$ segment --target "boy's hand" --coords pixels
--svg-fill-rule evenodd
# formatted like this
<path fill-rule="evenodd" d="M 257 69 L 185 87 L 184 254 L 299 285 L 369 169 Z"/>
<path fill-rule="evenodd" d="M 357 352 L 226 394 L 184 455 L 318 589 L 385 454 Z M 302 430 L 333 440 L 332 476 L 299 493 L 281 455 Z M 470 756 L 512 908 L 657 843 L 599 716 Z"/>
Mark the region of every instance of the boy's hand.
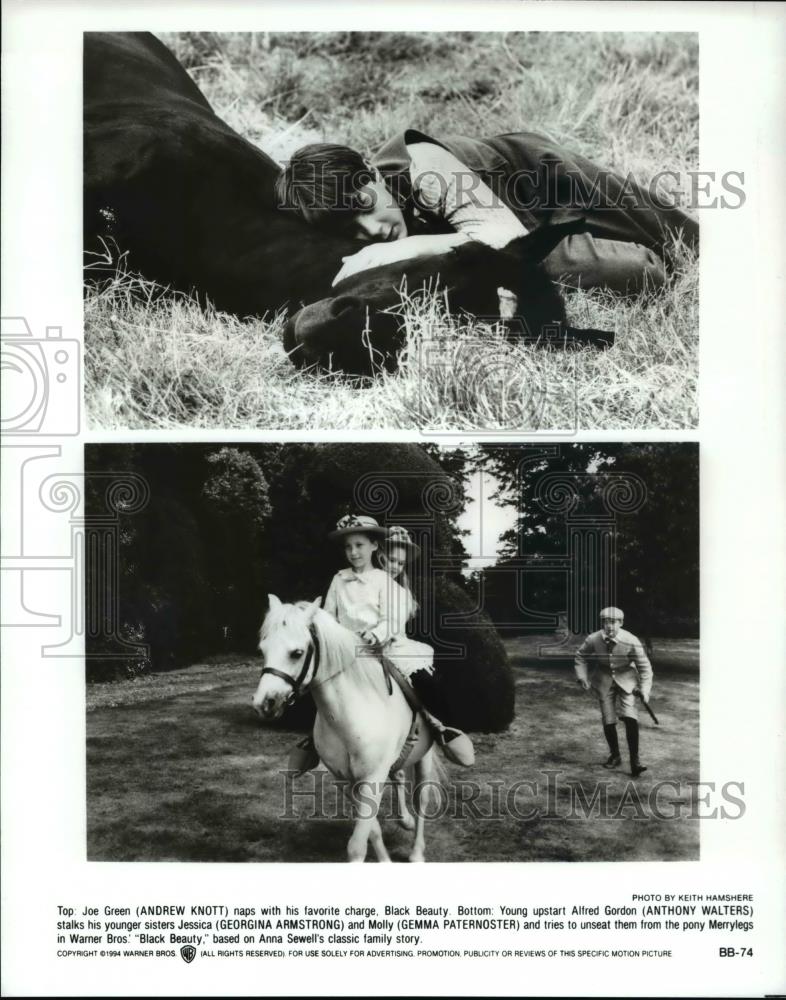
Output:
<path fill-rule="evenodd" d="M 586 680 L 580 679 L 578 682 L 584 691 L 589 691 L 591 687 L 590 683 Z"/>
<path fill-rule="evenodd" d="M 412 248 L 406 247 L 407 239 L 388 243 L 372 243 L 365 246 L 356 253 L 343 258 L 343 266 L 332 281 L 332 286 L 358 272 L 411 258 L 417 255 Z"/>
<path fill-rule="evenodd" d="M 333 287 L 343 280 L 360 271 L 422 256 L 443 253 L 462 243 L 467 242 L 468 238 L 462 234 L 453 233 L 433 236 L 415 236 L 389 242 L 370 243 L 354 254 L 343 258 L 344 264 L 331 283 Z"/>

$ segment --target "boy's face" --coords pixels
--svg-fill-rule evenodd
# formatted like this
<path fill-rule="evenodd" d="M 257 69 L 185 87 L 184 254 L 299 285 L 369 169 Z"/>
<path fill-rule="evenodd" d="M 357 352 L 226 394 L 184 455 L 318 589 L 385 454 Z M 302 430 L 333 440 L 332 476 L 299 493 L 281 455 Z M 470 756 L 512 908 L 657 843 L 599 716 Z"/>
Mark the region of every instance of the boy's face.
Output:
<path fill-rule="evenodd" d="M 395 199 L 381 179 L 377 179 L 359 188 L 359 195 L 364 206 L 364 210 L 352 216 L 348 229 L 350 235 L 359 241 L 369 242 L 393 241 L 405 238 L 408 234 L 403 214 Z"/>
<path fill-rule="evenodd" d="M 378 543 L 367 536 L 359 533 L 353 533 L 346 536 L 344 543 L 344 549 L 347 560 L 356 572 L 363 572 L 371 566 L 372 554 L 378 547 Z"/>
<path fill-rule="evenodd" d="M 619 619 L 614 619 L 604 618 L 601 623 L 604 634 L 612 638 L 616 637 L 621 627 L 622 623 Z"/>

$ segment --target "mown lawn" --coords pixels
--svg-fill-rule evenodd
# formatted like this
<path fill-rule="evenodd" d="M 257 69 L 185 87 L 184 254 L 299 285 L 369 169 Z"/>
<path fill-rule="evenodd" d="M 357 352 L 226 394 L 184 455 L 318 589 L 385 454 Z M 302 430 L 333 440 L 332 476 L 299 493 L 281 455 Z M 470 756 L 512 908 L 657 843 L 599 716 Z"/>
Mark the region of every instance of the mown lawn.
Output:
<path fill-rule="evenodd" d="M 438 296 L 406 306 L 407 343 L 400 370 L 363 389 L 346 377 L 296 372 L 281 348 L 282 316 L 242 319 L 203 310 L 184 297 L 158 299 L 151 287 L 124 273 L 99 292 L 88 288 L 85 303 L 86 399 L 92 427 L 340 428 L 402 428 L 474 430 L 681 428 L 697 426 L 698 261 L 691 252 L 677 246 L 675 270 L 666 288 L 626 299 L 599 292 L 569 292 L 568 313 L 573 325 L 615 330 L 618 342 L 610 351 L 585 350 L 567 354 L 507 343 L 498 329 L 441 312 Z M 647 183 L 657 172 L 696 169 L 698 154 L 698 48 L 696 36 L 684 34 L 556 33 L 336 33 L 163 35 L 222 117 L 281 163 L 305 141 L 345 141 L 370 156 L 386 138 L 411 125 L 432 134 L 456 132 L 477 136 L 527 129 L 544 132 L 589 157 Z"/>
<path fill-rule="evenodd" d="M 342 817 L 333 780 L 322 772 L 297 779 L 288 806 L 282 769 L 296 733 L 261 726 L 249 705 L 260 665 L 252 660 L 229 658 L 147 678 L 87 687 L 87 775 L 88 859 L 118 861 L 343 861 L 351 823 Z M 595 700 L 578 689 L 569 666 L 539 663 L 509 647 L 516 674 L 516 717 L 506 733 L 474 735 L 477 760 L 472 770 L 446 765 L 446 783 L 438 807 L 442 815 L 427 824 L 427 859 L 448 861 L 641 860 L 683 860 L 699 858 L 699 820 L 690 818 L 691 783 L 698 780 L 699 695 L 697 643 L 681 643 L 679 656 L 693 659 L 673 671 L 657 664 L 653 703 L 661 721 L 658 729 L 642 718 L 642 755 L 651 769 L 633 784 L 625 768 L 608 774 L 599 764 L 607 756 Z M 410 836 L 387 818 L 382 826 L 393 860 L 406 860 Z M 600 798 L 593 811 L 581 813 L 576 787 L 589 803 L 597 787 Z M 312 818 L 316 800 L 324 803 L 325 818 Z M 659 820 L 651 810 L 654 803 L 662 814 L 683 817 Z M 658 781 L 678 782 L 662 789 L 654 800 Z"/>

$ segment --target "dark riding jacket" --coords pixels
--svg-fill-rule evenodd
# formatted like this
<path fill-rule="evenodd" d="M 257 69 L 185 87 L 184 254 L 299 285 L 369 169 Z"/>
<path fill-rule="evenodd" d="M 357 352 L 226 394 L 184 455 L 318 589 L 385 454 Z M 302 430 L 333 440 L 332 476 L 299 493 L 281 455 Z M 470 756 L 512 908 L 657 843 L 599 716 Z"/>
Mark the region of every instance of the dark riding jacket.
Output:
<path fill-rule="evenodd" d="M 432 142 L 445 148 L 477 175 L 518 217 L 527 229 L 575 218 L 577 211 L 585 216 L 589 232 L 597 238 L 636 243 L 658 252 L 670 236 L 681 230 L 688 245 L 698 245 L 698 222 L 678 207 L 668 204 L 666 198 L 639 185 L 630 174 L 626 177 L 599 166 L 542 135 L 530 132 L 516 132 L 480 139 L 457 135 L 433 137 L 410 128 L 387 141 L 372 160 L 395 195 L 417 232 L 430 224 L 415 215 L 408 143 Z M 431 219 L 431 230 L 445 231 L 445 224 Z"/>

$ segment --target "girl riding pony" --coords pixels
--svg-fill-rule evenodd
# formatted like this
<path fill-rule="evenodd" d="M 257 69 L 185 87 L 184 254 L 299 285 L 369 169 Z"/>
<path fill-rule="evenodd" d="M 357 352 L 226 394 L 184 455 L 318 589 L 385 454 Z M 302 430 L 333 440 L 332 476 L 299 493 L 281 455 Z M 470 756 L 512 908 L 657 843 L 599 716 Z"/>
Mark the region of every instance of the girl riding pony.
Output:
<path fill-rule="evenodd" d="M 430 675 L 433 671 L 433 650 L 426 644 L 416 642 L 406 636 L 405 625 L 417 609 L 404 573 L 408 554 L 418 549 L 403 528 L 391 529 L 393 536 L 373 518 L 363 515 L 346 515 L 328 537 L 342 542 L 348 566 L 338 571 L 332 580 L 323 608 L 346 628 L 356 633 L 369 654 L 384 658 L 386 667 L 395 677 L 406 697 L 411 688 L 407 678 L 414 673 Z M 437 743 L 452 761 L 467 766 L 474 762 L 474 750 L 468 737 L 459 730 L 444 725 L 423 706 L 418 697 L 408 700 L 417 704 Z M 289 769 L 300 774 L 316 766 L 320 762 L 310 735 L 297 744 L 289 758 Z M 380 552 L 380 542 L 388 542 L 387 548 Z M 387 571 L 378 567 L 374 562 L 385 563 Z M 403 579 L 403 586 L 395 578 Z"/>

